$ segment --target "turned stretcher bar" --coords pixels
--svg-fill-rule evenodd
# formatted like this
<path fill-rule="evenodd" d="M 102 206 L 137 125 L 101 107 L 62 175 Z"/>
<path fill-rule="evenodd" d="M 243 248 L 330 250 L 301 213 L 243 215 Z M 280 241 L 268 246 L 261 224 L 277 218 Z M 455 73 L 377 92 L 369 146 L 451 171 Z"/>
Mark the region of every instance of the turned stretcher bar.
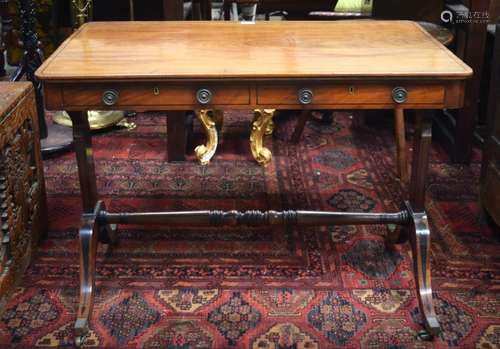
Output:
<path fill-rule="evenodd" d="M 406 210 L 394 213 L 365 213 L 341 212 L 288 210 L 284 211 L 227 211 L 208 210 L 204 211 L 153 212 L 133 213 L 112 213 L 105 211 L 98 212 L 97 219 L 101 224 L 134 224 L 157 225 L 194 226 L 230 226 L 245 225 L 252 226 L 275 225 L 287 225 L 310 226 L 333 225 L 372 224 L 392 224 L 403 225 L 409 223 L 409 216 Z"/>

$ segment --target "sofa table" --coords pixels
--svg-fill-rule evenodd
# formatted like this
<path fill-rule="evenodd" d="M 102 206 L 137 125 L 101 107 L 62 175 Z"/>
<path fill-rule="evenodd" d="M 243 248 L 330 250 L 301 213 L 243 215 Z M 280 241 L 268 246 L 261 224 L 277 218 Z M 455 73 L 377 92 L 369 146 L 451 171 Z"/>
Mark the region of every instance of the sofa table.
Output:
<path fill-rule="evenodd" d="M 46 107 L 50 110 L 67 110 L 72 118 L 75 146 L 84 212 L 80 232 L 80 300 L 75 328 L 76 342 L 81 345 L 88 331 L 94 296 L 97 242 L 114 240 L 116 224 L 207 225 L 288 225 L 398 224 L 403 228 L 389 233 L 386 239 L 387 243 L 401 243 L 409 238 L 412 248 L 417 296 L 426 331 L 421 336 L 429 339 L 440 331 L 432 300 L 430 265 L 430 231 L 424 207 L 427 170 L 431 143 L 431 118 L 424 110 L 462 107 L 465 81 L 472 73 L 471 69 L 435 40 L 416 23 L 404 21 L 291 22 L 245 22 L 97 22 L 85 24 L 61 45 L 59 49 L 38 69 L 37 76 L 43 83 Z M 102 201 L 98 200 L 91 137 L 85 111 L 108 109 L 166 111 L 169 160 L 183 160 L 185 145 L 185 111 L 192 110 L 258 109 L 251 134 L 252 151 L 264 159 L 270 159 L 271 153 L 263 144 L 263 136 L 272 116 L 272 109 L 299 109 L 305 112 L 314 109 L 331 109 L 338 110 L 371 109 L 418 110 L 414 139 L 413 161 L 409 198 L 400 211 L 393 213 L 343 213 L 319 211 L 210 211 L 113 213 L 107 212 Z M 215 131 L 215 123 L 207 113 L 197 113 L 205 116 L 204 124 L 210 137 Z M 210 152 L 213 142 L 208 139 L 205 151 Z"/>

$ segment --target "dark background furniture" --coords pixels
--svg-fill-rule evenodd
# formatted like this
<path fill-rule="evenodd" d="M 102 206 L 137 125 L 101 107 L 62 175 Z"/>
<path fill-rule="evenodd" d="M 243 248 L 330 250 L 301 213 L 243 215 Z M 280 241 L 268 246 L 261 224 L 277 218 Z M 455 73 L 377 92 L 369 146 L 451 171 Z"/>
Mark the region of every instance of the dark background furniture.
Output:
<path fill-rule="evenodd" d="M 0 33 L 0 77 L 6 75 L 5 66 L 5 62 L 4 55 L 6 47 L 6 41 L 8 32 L 9 33 L 12 26 L 12 20 L 8 14 L 8 10 L 7 8 L 8 4 L 8 0 L 0 0 L 0 14 L 2 29 Z"/>
<path fill-rule="evenodd" d="M 47 229 L 47 219 L 45 189 L 41 159 L 37 113 L 34 90 L 30 82 L 13 83 L 9 82 L 0 82 L 0 150 L 0 312 L 4 307 L 5 303 L 19 281 L 29 263 L 37 242 Z"/>
<path fill-rule="evenodd" d="M 481 186 L 480 190 L 481 196 L 481 203 L 483 207 L 498 225 L 500 225 L 500 85 L 500 24 L 497 24 L 494 31 L 495 37 L 495 42 L 493 54 L 491 73 L 487 128 L 488 132 L 485 142 L 483 153 L 483 162 L 481 174 Z"/>
<path fill-rule="evenodd" d="M 483 141 L 486 130 L 486 118 L 487 92 L 480 94 L 480 88 L 483 80 L 483 86 L 489 79 L 489 75 L 484 72 L 486 38 L 488 19 L 491 20 L 500 14 L 500 2 L 487 0 L 431 0 L 417 1 L 374 0 L 371 18 L 382 19 L 405 19 L 423 21 L 442 25 L 446 24 L 454 34 L 454 40 L 449 48 L 474 69 L 474 77 L 467 82 L 464 108 L 452 112 L 443 110 L 436 118 L 436 126 L 434 130 L 438 139 L 448 152 L 455 162 L 468 163 L 471 159 L 473 140 Z M 339 19 L 346 18 L 346 14 L 337 13 L 329 12 L 312 14 L 314 19 Z M 441 20 L 441 13 L 445 10 L 450 11 L 455 19 L 446 23 Z M 361 14 L 347 14 L 347 17 L 353 18 L 366 17 Z M 461 17 L 468 17 L 471 13 L 471 20 L 457 21 Z"/>
<path fill-rule="evenodd" d="M 209 0 L 195 0 L 191 1 L 191 5 L 186 12 L 185 9 L 184 0 L 148 0 L 146 7 L 144 1 L 137 0 L 133 1 L 133 8 L 131 12 L 130 0 L 94 0 L 93 20 L 97 21 L 104 20 L 130 20 L 133 13 L 133 20 L 176 20 L 191 19 L 198 20 L 202 19 L 207 20 L 211 20 L 211 14 L 212 2 Z"/>
<path fill-rule="evenodd" d="M 148 0 L 146 7 L 143 1 L 134 1 L 133 11 L 131 13 L 129 0 L 95 0 L 93 7 L 93 20 L 97 21 L 104 20 L 130 20 L 130 14 L 133 13 L 135 20 L 154 20 L 177 19 L 183 19 L 183 0 Z"/>
<path fill-rule="evenodd" d="M 474 70 L 474 77 L 467 82 L 465 94 L 465 104 L 463 108 L 454 112 L 445 112 L 437 117 L 435 131 L 440 142 L 447 150 L 455 162 L 468 163 L 471 158 L 474 134 L 479 118 L 479 104 L 482 97 L 479 92 L 483 75 L 483 65 L 485 57 L 485 49 L 487 26 L 487 22 L 476 19 L 469 22 L 457 23 L 452 21 L 448 24 L 455 32 L 455 39 L 452 50 Z M 480 0 L 458 1 L 447 1 L 445 6 L 446 10 L 451 11 L 455 18 L 469 12 L 476 14 L 489 12 L 490 6 L 490 0 Z"/>
<path fill-rule="evenodd" d="M 288 13 L 287 18 L 292 20 L 293 19 L 302 19 L 307 18 L 308 13 L 312 11 L 329 10 L 333 10 L 335 5 L 336 1 L 328 0 L 310 0 L 306 1 L 296 0 L 260 0 L 257 9 L 258 13 L 268 13 L 281 11 L 285 11 Z"/>
<path fill-rule="evenodd" d="M 400 19 L 424 21 L 439 23 L 441 13 L 444 7 L 444 0 L 427 0 L 411 1 L 389 0 L 373 0 L 373 9 L 372 14 L 374 18 L 389 19 Z"/>
<path fill-rule="evenodd" d="M 323 10 L 333 10 L 336 1 L 328 0 L 310 0 L 306 1 L 296 0 L 258 0 L 258 13 L 268 13 L 280 11 L 287 11 L 287 19 L 306 19 L 309 12 Z M 148 0 L 147 6 L 144 6 L 144 2 L 136 0 L 134 3 L 134 14 L 136 20 L 166 20 L 183 19 L 184 0 Z M 94 0 L 94 20 L 130 20 L 130 8 L 128 0 Z M 210 10 L 212 1 L 206 0 L 193 0 L 192 12 L 186 14 L 188 18 L 195 19 L 211 19 Z M 224 6 L 230 6 L 231 0 L 224 0 Z"/>

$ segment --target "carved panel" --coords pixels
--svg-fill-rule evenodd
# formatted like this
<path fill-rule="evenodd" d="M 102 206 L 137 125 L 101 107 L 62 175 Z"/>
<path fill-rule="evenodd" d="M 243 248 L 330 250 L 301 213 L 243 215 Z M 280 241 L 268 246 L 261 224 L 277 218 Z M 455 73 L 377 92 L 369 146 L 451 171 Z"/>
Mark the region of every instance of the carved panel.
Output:
<path fill-rule="evenodd" d="M 46 226 L 45 195 L 39 145 L 35 102 L 33 90 L 30 86 L 28 94 L 16 102 L 8 112 L 4 114 L 0 124 L 0 308 L 1 310 L 9 295 L 29 263 L 33 249 Z"/>

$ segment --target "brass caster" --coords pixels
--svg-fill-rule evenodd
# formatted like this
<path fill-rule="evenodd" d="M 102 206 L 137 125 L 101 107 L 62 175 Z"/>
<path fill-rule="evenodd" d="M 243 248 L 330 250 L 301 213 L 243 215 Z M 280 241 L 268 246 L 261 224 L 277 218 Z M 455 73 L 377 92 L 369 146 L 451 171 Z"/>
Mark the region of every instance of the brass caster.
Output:
<path fill-rule="evenodd" d="M 407 242 L 409 237 L 408 232 L 408 228 L 404 226 L 401 226 L 393 224 L 388 224 L 387 227 L 387 233 L 384 238 L 384 239 L 386 246 L 391 247 L 398 244 L 402 244 Z"/>
<path fill-rule="evenodd" d="M 398 230 L 399 228 L 397 225 L 393 224 L 388 224 L 387 227 L 387 232 L 385 236 L 384 237 L 385 244 L 387 248 L 393 248 L 396 243 L 397 243 L 399 239 L 399 235 L 400 235 Z"/>
<path fill-rule="evenodd" d="M 76 336 L 75 339 L 75 346 L 79 348 L 83 346 L 87 337 L 86 335 L 82 335 L 80 336 Z"/>
<path fill-rule="evenodd" d="M 89 121 L 90 129 L 95 130 L 105 129 L 118 124 L 124 119 L 126 113 L 123 111 L 97 111 L 93 110 L 87 112 L 87 116 Z M 72 121 L 69 115 L 66 111 L 57 111 L 53 117 L 53 122 L 60 125 L 71 127 L 72 125 Z"/>
<path fill-rule="evenodd" d="M 422 330 L 418 332 L 417 337 L 419 340 L 424 341 L 431 341 L 433 340 L 433 336 L 426 330 Z"/>

